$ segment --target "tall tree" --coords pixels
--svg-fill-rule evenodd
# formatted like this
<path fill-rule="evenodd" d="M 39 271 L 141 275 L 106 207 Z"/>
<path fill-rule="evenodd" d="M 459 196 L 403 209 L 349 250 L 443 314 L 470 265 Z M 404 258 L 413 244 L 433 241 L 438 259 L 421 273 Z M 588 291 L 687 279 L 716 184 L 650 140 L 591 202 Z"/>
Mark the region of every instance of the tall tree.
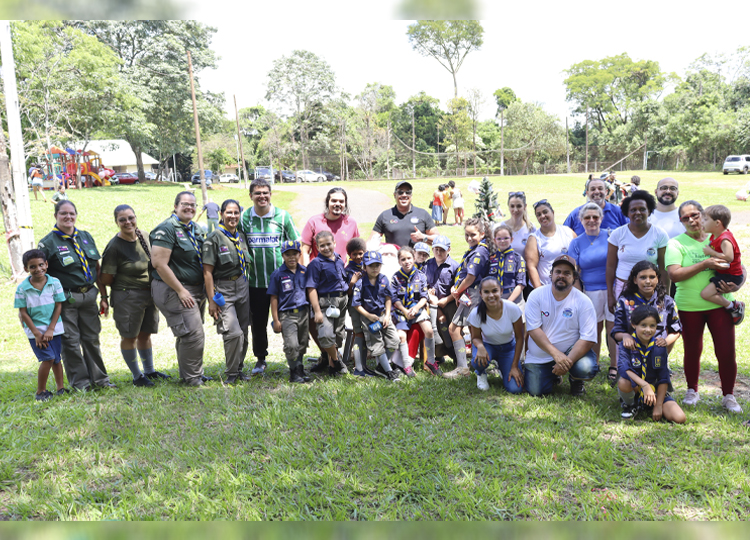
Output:
<path fill-rule="evenodd" d="M 506 112 L 506 117 L 508 125 L 506 131 L 507 145 L 512 148 L 506 151 L 510 158 L 520 165 L 519 170 L 525 174 L 529 172 L 533 163 L 539 163 L 560 157 L 565 151 L 565 136 L 563 128 L 556 117 L 548 113 L 538 104 L 517 101 L 510 104 Z"/>
<path fill-rule="evenodd" d="M 303 168 L 309 168 L 308 150 L 310 139 L 311 126 L 315 115 L 322 111 L 320 105 L 324 105 L 333 97 L 335 89 L 335 75 L 327 62 L 310 51 L 296 50 L 289 56 L 284 56 L 276 60 L 268 76 L 266 99 L 280 104 L 287 107 L 295 114 L 299 127 Z"/>
<path fill-rule="evenodd" d="M 477 174 L 476 160 L 477 160 L 476 148 L 477 144 L 477 126 L 481 107 L 485 101 L 484 97 L 479 89 L 473 88 L 468 91 L 469 112 L 472 124 L 472 142 L 473 174 Z"/>
<path fill-rule="evenodd" d="M 447 112 L 443 119 L 442 126 L 445 134 L 444 138 L 446 145 L 446 152 L 454 153 L 456 170 L 461 166 L 461 158 L 463 158 L 463 169 L 466 170 L 467 152 L 471 145 L 472 130 L 472 126 L 470 114 L 470 103 L 464 98 L 455 98 L 448 101 L 447 106 Z"/>
<path fill-rule="evenodd" d="M 452 75 L 454 84 L 454 98 L 458 97 L 456 76 L 466 57 L 472 50 L 479 50 L 483 42 L 483 28 L 479 22 L 474 20 L 420 20 L 408 27 L 407 34 L 413 49 L 425 56 L 430 56 L 436 59 Z"/>

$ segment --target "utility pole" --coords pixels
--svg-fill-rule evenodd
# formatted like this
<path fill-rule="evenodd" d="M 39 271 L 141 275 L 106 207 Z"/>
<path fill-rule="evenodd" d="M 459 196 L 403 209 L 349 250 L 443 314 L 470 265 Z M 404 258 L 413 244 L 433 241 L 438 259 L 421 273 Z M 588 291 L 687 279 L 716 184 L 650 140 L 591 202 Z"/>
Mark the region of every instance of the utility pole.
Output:
<path fill-rule="evenodd" d="M 500 166 L 501 164 L 501 170 L 500 175 L 504 177 L 504 107 L 501 111 L 501 161 Z"/>
<path fill-rule="evenodd" d="M 205 173 L 203 165 L 203 160 L 200 133 L 199 123 L 195 93 L 193 71 L 190 51 L 187 51 L 189 73 L 193 110 L 194 122 L 199 169 L 203 205 L 207 204 L 208 200 L 207 190 L 205 178 Z"/>
<path fill-rule="evenodd" d="M 1 194 L 7 241 L 9 248 L 13 276 L 17 281 L 24 273 L 21 254 L 34 247 L 33 223 L 31 213 L 21 125 L 19 100 L 18 96 L 10 25 L 9 21 L 5 20 L 0 23 L 0 51 L 2 59 L 2 73 L 5 98 L 11 159 L 10 168 L 4 163 L 6 154 L 4 135 L 0 140 L 2 157 L 0 165 L 3 169 L 0 175 L 4 177 L 0 183 L 2 190 Z M 7 173 L 12 170 L 12 184 Z"/>
<path fill-rule="evenodd" d="M 567 168 L 567 174 L 571 173 L 570 161 L 569 142 L 569 138 L 568 119 L 566 115 L 566 146 Z"/>
<path fill-rule="evenodd" d="M 586 118 L 585 141 L 585 173 L 588 173 L 589 155 L 589 110 L 587 106 L 586 114 Z"/>
<path fill-rule="evenodd" d="M 411 108 L 412 124 L 412 153 L 413 177 L 416 178 L 416 171 L 415 148 L 415 122 L 414 105 L 413 103 Z"/>
<path fill-rule="evenodd" d="M 644 137 L 644 151 L 643 166 L 643 170 L 647 170 L 647 161 L 648 157 L 647 146 L 647 132 L 645 132 Z"/>
<path fill-rule="evenodd" d="M 234 101 L 236 118 L 237 130 L 237 134 L 241 159 L 242 167 L 242 171 L 244 171 L 246 189 L 249 189 L 249 176 L 244 158 L 244 153 L 242 143 L 242 138 L 240 134 L 239 121 L 238 117 L 238 113 L 236 101 L 236 95 L 234 95 Z"/>
<path fill-rule="evenodd" d="M 440 141 L 440 125 L 441 124 L 437 123 L 437 155 L 436 176 L 440 176 L 439 172 L 440 170 L 440 153 L 439 149 Z"/>

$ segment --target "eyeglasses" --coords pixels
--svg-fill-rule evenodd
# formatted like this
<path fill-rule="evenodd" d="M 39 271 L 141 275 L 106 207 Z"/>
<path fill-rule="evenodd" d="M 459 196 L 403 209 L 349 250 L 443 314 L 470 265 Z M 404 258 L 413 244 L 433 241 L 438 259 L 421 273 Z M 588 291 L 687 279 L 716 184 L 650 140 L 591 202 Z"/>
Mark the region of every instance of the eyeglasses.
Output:
<path fill-rule="evenodd" d="M 179 202 L 180 206 L 187 208 L 191 208 L 195 209 L 197 205 L 195 203 L 191 203 Z"/>
<path fill-rule="evenodd" d="M 679 192 L 679 188 L 676 186 L 662 186 L 658 188 L 661 191 Z"/>
<path fill-rule="evenodd" d="M 680 217 L 680 221 L 684 223 L 702 218 L 702 214 L 700 212 L 696 212 L 685 216 Z"/>
<path fill-rule="evenodd" d="M 410 196 L 412 195 L 412 191 L 410 190 L 399 190 L 395 193 L 399 196 L 403 196 L 405 195 Z"/>
<path fill-rule="evenodd" d="M 590 216 L 585 216 L 583 217 L 583 221 L 598 221 L 601 219 L 600 216 L 596 215 L 588 215 Z"/>
<path fill-rule="evenodd" d="M 547 205 L 549 204 L 547 199 L 543 199 L 534 203 L 533 204 L 533 208 L 536 210 L 538 206 L 543 205 Z"/>

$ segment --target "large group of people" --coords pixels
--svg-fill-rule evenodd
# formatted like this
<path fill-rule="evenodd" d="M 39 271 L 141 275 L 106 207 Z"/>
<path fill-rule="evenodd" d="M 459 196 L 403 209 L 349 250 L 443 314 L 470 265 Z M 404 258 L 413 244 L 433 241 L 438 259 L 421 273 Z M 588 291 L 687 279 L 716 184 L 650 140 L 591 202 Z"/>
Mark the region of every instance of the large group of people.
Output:
<path fill-rule="evenodd" d="M 251 206 L 245 209 L 236 199 L 206 205 L 214 224 L 208 235 L 196 222 L 197 202 L 191 190 L 177 194 L 170 216 L 148 233 L 139 230 L 135 210 L 124 203 L 113 210 L 119 230 L 100 255 L 93 235 L 76 227 L 77 208 L 65 198 L 55 204 L 55 226 L 23 260 L 29 276 L 18 288 L 14 300 L 31 346 L 40 363 L 36 400 L 45 401 L 54 395 L 46 389 L 48 373 L 53 370 L 58 394 L 66 393 L 60 361 L 74 390 L 112 387 L 99 346 L 100 316 L 113 312 L 122 354 L 135 386 L 148 387 L 171 376 L 155 370 L 151 336 L 159 330 L 159 311 L 174 335 L 179 378 L 189 386 L 201 386 L 212 380 L 203 370 L 205 307 L 222 337 L 226 362 L 223 384 L 233 384 L 264 372 L 269 354 L 267 327 L 271 315 L 273 331 L 282 334 L 291 383 L 310 381 L 302 361 L 311 337 L 322 353 L 311 371 L 336 377 L 349 374 L 343 346 L 348 329 L 354 341 L 352 376 L 397 379 L 415 377 L 415 360 L 424 352 L 420 365 L 428 374 L 454 379 L 475 375 L 478 389 L 489 390 L 488 374 L 499 373 L 505 391 L 540 396 L 550 394 L 567 373 L 571 395 L 579 397 L 598 372 L 604 342 L 609 350 L 608 382 L 617 389 L 624 419 L 647 409 L 655 420 L 685 421 L 685 414 L 673 398 L 668 358 L 677 339 L 684 338 L 684 366 L 688 389 L 681 404 L 691 406 L 701 400 L 698 387 L 704 325 L 709 326 L 719 367 L 725 409 L 742 412 L 733 394 L 736 372 L 734 327 L 744 318 L 744 304 L 731 296 L 746 280 L 738 245 L 728 228 L 732 214 L 720 204 L 705 209 L 692 199 L 677 206 L 679 186 L 672 177 L 660 180 L 653 194 L 636 188 L 620 201 L 610 202 L 606 179 L 590 178 L 585 188 L 586 201 L 558 224 L 552 202 L 546 198 L 532 203 L 536 225 L 529 219 L 525 192 L 507 193 L 508 218 L 498 224 L 474 217 L 463 222 L 463 201 L 453 180 L 433 193 L 432 214 L 412 204 L 413 186 L 405 180 L 395 184 L 395 205 L 381 212 L 367 241 L 362 238 L 344 189 L 336 186 L 327 193 L 322 213 L 311 217 L 300 233 L 289 213 L 272 204 L 272 186 L 260 178 L 250 185 Z M 454 260 L 449 239 L 437 231 L 451 205 L 464 229 L 467 250 Z M 446 355 L 454 360 L 455 370 L 443 373 Z M 245 369 L 252 343 L 253 369 Z"/>

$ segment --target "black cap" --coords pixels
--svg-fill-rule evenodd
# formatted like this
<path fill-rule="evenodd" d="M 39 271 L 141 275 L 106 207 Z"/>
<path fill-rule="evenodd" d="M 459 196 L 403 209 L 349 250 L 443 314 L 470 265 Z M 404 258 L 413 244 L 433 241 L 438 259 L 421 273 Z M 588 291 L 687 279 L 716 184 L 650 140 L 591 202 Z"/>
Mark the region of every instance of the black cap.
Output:
<path fill-rule="evenodd" d="M 570 265 L 574 272 L 576 268 L 576 264 L 574 259 L 568 255 L 564 254 L 559 256 L 554 260 L 552 264 L 552 268 L 560 264 L 564 263 Z"/>
<path fill-rule="evenodd" d="M 407 181 L 400 181 L 396 183 L 395 190 L 397 190 L 401 188 L 403 186 L 408 186 L 408 189 L 413 190 L 413 186 Z"/>

